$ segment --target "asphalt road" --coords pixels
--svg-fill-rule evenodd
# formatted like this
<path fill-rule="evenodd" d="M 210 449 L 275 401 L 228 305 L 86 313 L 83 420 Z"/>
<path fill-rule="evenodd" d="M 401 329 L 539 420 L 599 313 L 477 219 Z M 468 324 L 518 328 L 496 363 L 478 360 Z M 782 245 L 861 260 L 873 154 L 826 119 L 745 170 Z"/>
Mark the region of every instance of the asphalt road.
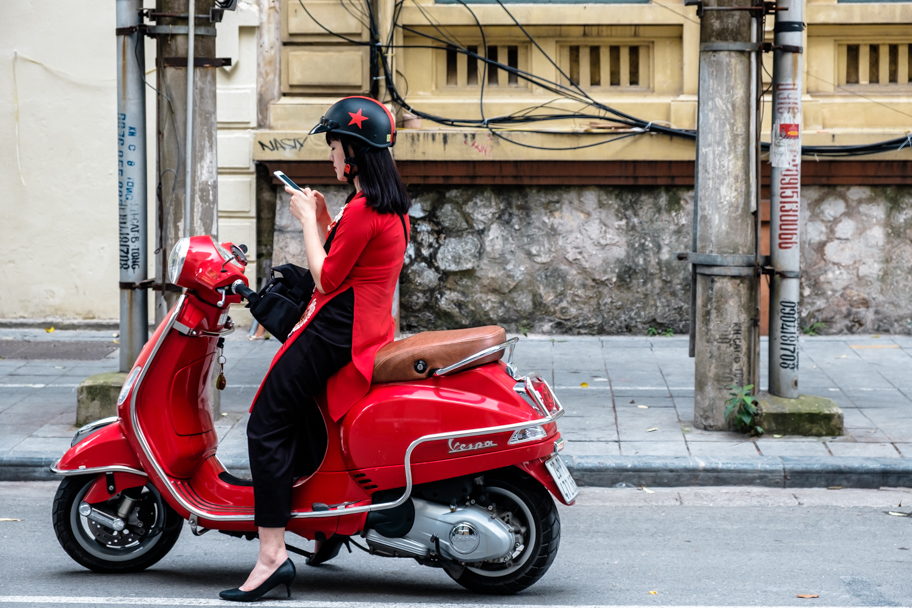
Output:
<path fill-rule="evenodd" d="M 420 605 L 457 607 L 518 606 L 912 606 L 912 518 L 887 514 L 912 512 L 912 490 L 783 490 L 756 488 L 656 488 L 654 492 L 632 489 L 584 489 L 576 506 L 561 509 L 563 537 L 557 560 L 542 580 L 524 593 L 507 598 L 472 595 L 450 580 L 443 571 L 419 566 L 414 561 L 345 553 L 321 568 L 309 568 L 297 558 L 298 575 L 290 602 L 276 591 L 259 605 L 314 608 L 416 608 Z M 21 521 L 0 521 L 0 606 L 101 605 L 111 606 L 140 605 L 183 606 L 230 605 L 217 600 L 218 590 L 238 586 L 255 560 L 256 544 L 214 533 L 195 539 L 186 528 L 172 552 L 149 571 L 132 575 L 97 575 L 80 567 L 65 554 L 56 541 L 50 521 L 51 502 L 57 485 L 52 482 L 0 483 L 0 517 Z M 817 594 L 819 599 L 799 599 L 796 594 Z M 306 547 L 310 544 L 290 535 L 289 541 Z"/>

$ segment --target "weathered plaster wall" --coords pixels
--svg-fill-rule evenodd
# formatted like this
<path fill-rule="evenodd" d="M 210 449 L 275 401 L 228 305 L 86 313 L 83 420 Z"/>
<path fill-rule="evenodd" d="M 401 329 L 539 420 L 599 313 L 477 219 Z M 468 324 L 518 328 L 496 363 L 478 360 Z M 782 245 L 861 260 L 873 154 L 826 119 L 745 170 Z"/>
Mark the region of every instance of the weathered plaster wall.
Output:
<path fill-rule="evenodd" d="M 79 10 L 68 11 L 69 5 L 51 0 L 0 3 L 0 215 L 0 235 L 5 256 L 0 268 L 0 317 L 103 319 L 115 318 L 119 315 L 117 134 L 116 85 L 115 3 L 107 0 L 92 0 L 79 4 Z M 154 118 L 154 97 L 147 95 L 147 104 Z M 154 129 L 146 139 L 154 151 Z M 149 175 L 150 192 L 154 192 L 154 176 Z M 149 156 L 150 172 L 154 166 L 154 156 Z"/>
<path fill-rule="evenodd" d="M 0 267 L 0 319 L 110 320 L 119 317 L 117 134 L 115 4 L 112 0 L 86 0 L 77 11 L 66 11 L 69 5 L 58 0 L 32 0 L 28 2 L 0 2 L 0 234 L 5 258 Z M 219 57 L 230 56 L 234 59 L 231 69 L 219 68 L 219 125 L 239 136 L 233 142 L 221 136 L 219 145 L 220 179 L 219 192 L 223 213 L 219 232 L 223 238 L 254 244 L 253 162 L 250 156 L 251 129 L 257 125 L 256 86 L 256 13 L 252 3 L 241 0 L 238 12 L 228 14 L 218 26 L 217 44 L 230 43 Z M 156 92 L 146 87 L 148 188 L 149 276 L 155 275 L 156 127 Z M 145 38 L 147 81 L 155 84 L 155 42 Z M 143 0 L 144 8 L 154 9 L 156 0 Z M 265 8 L 278 1 L 262 0 Z"/>
<path fill-rule="evenodd" d="M 405 332 L 496 323 L 513 330 L 566 333 L 643 334 L 651 327 L 683 333 L 689 330 L 689 274 L 687 265 L 676 260 L 675 253 L 688 250 L 691 242 L 692 190 L 680 188 L 413 188 L 411 240 L 401 278 L 402 327 Z M 827 324 L 819 333 L 912 333 L 912 189 L 884 188 L 806 187 L 803 191 L 802 280 L 801 325 L 806 327 L 818 321 Z M 289 214 L 287 196 L 281 193 L 277 207 L 274 264 L 290 261 L 305 265 L 300 227 Z M 333 214 L 339 209 L 347 192 L 346 187 L 322 188 Z"/>

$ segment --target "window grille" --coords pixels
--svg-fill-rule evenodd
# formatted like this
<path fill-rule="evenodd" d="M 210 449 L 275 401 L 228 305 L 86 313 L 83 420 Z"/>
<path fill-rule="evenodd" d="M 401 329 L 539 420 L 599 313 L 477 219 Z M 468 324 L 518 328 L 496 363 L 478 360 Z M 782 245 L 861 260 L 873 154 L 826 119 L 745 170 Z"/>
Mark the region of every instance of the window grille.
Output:
<path fill-rule="evenodd" d="M 912 44 L 886 44 L 853 43 L 839 45 L 838 85 L 842 86 L 871 85 L 882 87 L 894 85 L 906 85 L 912 82 Z"/>
<path fill-rule="evenodd" d="M 572 83 L 584 89 L 651 89 L 651 47 L 647 45 L 621 44 L 602 44 L 598 45 L 568 45 L 561 47 L 561 67 Z"/>
<path fill-rule="evenodd" d="M 446 49 L 445 76 L 442 80 L 447 87 L 480 87 L 482 78 L 485 73 L 485 61 L 458 52 L 453 46 Z M 507 44 L 489 44 L 486 49 L 481 45 L 466 45 L 469 51 L 492 61 L 500 62 L 511 68 L 528 71 L 528 49 L 525 45 Z M 525 87 L 527 82 L 519 79 L 516 73 L 487 63 L 486 87 L 496 88 Z"/>

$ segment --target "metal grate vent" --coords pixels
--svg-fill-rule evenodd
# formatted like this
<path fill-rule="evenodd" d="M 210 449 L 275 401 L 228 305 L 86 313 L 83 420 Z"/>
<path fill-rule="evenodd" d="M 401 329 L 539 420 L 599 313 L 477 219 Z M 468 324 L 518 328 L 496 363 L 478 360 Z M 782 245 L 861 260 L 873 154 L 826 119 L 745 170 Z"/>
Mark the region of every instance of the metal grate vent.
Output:
<path fill-rule="evenodd" d="M 39 341 L 17 340 L 0 340 L 0 358 L 7 359 L 30 360 L 97 360 L 103 358 L 119 349 L 118 345 L 111 342 L 89 341 Z"/>

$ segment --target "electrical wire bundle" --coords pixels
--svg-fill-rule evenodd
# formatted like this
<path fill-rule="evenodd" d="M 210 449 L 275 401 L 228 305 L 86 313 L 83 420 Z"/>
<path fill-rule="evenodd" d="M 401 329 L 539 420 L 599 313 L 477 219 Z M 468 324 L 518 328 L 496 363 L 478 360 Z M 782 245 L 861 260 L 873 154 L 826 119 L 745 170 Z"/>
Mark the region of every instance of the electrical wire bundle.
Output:
<path fill-rule="evenodd" d="M 317 20 L 307 9 L 302 0 L 298 1 L 305 13 L 324 31 L 351 44 L 370 47 L 372 94 L 377 98 L 376 84 L 381 66 L 385 85 L 391 101 L 415 116 L 446 126 L 485 129 L 493 136 L 512 144 L 528 148 L 557 151 L 583 149 L 607 144 L 630 137 L 651 133 L 692 140 L 696 139 L 696 130 L 677 128 L 638 118 L 616 109 L 593 98 L 567 75 L 519 22 L 501 0 L 495 0 L 529 41 L 557 70 L 570 86 L 549 80 L 541 76 L 499 62 L 472 50 L 440 27 L 419 3 L 415 4 L 438 35 L 429 34 L 400 23 L 400 16 L 405 0 L 398 0 L 394 6 L 393 25 L 385 42 L 381 41 L 375 14 L 370 0 L 365 0 L 366 11 L 351 2 L 357 13 L 352 11 L 344 0 L 339 0 L 343 7 L 369 30 L 370 42 L 357 41 L 332 31 Z M 387 61 L 387 53 L 394 48 L 418 48 L 455 52 L 483 63 L 479 100 L 481 119 L 462 119 L 433 115 L 412 106 L 399 91 Z M 588 119 L 608 122 L 628 130 L 594 143 L 563 147 L 546 147 L 521 143 L 506 136 L 507 127 L 566 119 Z M 554 94 L 556 99 L 503 116 L 486 117 L 484 110 L 484 93 L 488 68 L 503 70 L 517 78 Z M 874 154 L 912 147 L 912 134 L 872 144 L 852 145 L 802 146 L 802 155 L 822 157 L 847 157 Z M 436 43 L 424 45 L 394 45 L 393 40 L 396 28 Z M 471 8 L 464 0 L 454 0 L 471 14 L 479 30 L 482 50 L 487 48 L 484 28 Z M 582 108 L 574 113 L 551 105 L 562 100 L 580 103 Z M 524 129 L 523 132 L 552 133 L 556 132 Z M 771 144 L 762 142 L 761 148 L 767 152 Z"/>

